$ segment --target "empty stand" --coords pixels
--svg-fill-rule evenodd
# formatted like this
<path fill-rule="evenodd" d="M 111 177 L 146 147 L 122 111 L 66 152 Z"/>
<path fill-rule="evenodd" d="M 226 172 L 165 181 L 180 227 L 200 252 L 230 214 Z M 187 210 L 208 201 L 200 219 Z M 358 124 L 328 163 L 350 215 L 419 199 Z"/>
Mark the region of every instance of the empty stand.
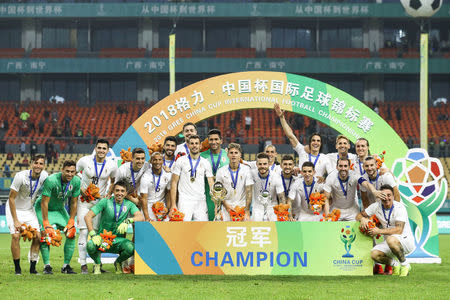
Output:
<path fill-rule="evenodd" d="M 405 54 L 404 52 L 402 56 L 404 58 L 420 58 L 420 54 L 418 50 L 413 50 L 412 49 L 408 50 Z"/>
<path fill-rule="evenodd" d="M 144 58 L 146 53 L 146 49 L 144 48 L 102 48 L 100 52 L 100 57 L 105 58 Z"/>
<path fill-rule="evenodd" d="M 151 56 L 154 58 L 165 58 L 169 57 L 169 49 L 167 48 L 153 48 Z M 192 49 L 190 48 L 176 48 L 175 53 L 175 57 L 178 58 L 187 58 L 192 57 Z"/>
<path fill-rule="evenodd" d="M 306 50 L 303 48 L 267 48 L 267 52 L 266 53 L 267 57 L 274 58 L 293 58 L 306 57 Z"/>
<path fill-rule="evenodd" d="M 30 53 L 30 58 L 74 58 L 76 55 L 77 50 L 74 48 L 33 48 L 31 54 Z"/>
<path fill-rule="evenodd" d="M 330 57 L 335 58 L 370 58 L 370 52 L 368 48 L 331 48 L 330 51 Z"/>
<path fill-rule="evenodd" d="M 0 50 L 0 58 L 23 58 L 25 55 L 25 49 L 23 48 L 3 48 L 1 49 Z"/>
<path fill-rule="evenodd" d="M 397 48 L 380 48 L 379 51 L 379 56 L 382 58 L 398 58 L 398 52 L 399 52 Z"/>
<path fill-rule="evenodd" d="M 217 48 L 216 51 L 216 57 L 219 58 L 240 58 L 238 57 L 247 58 L 255 58 L 256 56 L 256 49 L 254 48 Z"/>

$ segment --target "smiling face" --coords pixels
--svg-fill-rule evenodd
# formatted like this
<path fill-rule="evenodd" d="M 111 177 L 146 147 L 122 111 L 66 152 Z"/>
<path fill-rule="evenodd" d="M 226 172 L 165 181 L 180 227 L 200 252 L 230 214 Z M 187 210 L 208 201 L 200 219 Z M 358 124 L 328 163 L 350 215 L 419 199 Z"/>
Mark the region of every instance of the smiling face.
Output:
<path fill-rule="evenodd" d="M 374 179 L 376 177 L 377 173 L 377 167 L 376 160 L 373 158 L 369 158 L 371 159 L 366 159 L 364 160 L 363 167 L 365 171 L 371 179 Z"/>
<path fill-rule="evenodd" d="M 125 198 L 127 195 L 127 191 L 126 187 L 124 187 L 118 184 L 117 183 L 114 187 L 114 193 L 115 201 L 119 203 L 121 203 Z"/>
<path fill-rule="evenodd" d="M 132 163 L 134 171 L 140 170 L 144 165 L 145 161 L 145 153 L 135 153 L 132 158 Z"/>
<path fill-rule="evenodd" d="M 304 178 L 304 181 L 307 183 L 311 183 L 313 179 L 314 174 L 315 176 L 315 171 L 313 167 L 309 166 L 303 166 L 301 171 Z"/>
<path fill-rule="evenodd" d="M 192 138 L 190 139 L 189 139 L 187 143 L 188 143 L 188 147 L 191 154 L 195 155 L 199 153 L 200 149 L 200 139 L 198 138 Z"/>
<path fill-rule="evenodd" d="M 150 162 L 151 162 L 153 172 L 159 174 L 162 168 L 163 162 L 163 157 L 161 153 L 154 153 L 151 158 Z"/>
<path fill-rule="evenodd" d="M 267 175 L 267 174 L 269 170 L 269 160 L 266 158 L 258 158 L 256 162 L 257 167 L 259 174 L 263 176 Z"/>
<path fill-rule="evenodd" d="M 187 141 L 189 137 L 193 135 L 197 135 L 197 131 L 195 127 L 192 125 L 188 125 L 183 128 L 183 134 L 185 138 L 186 142 Z"/>
<path fill-rule="evenodd" d="M 310 140 L 310 147 L 312 154 L 315 154 L 319 153 L 321 146 L 321 137 L 318 135 L 313 135 Z"/>
<path fill-rule="evenodd" d="M 105 143 L 98 143 L 95 148 L 96 156 L 96 157 L 98 161 L 102 161 L 106 156 L 109 150 L 109 148 L 107 144 Z"/>
<path fill-rule="evenodd" d="M 232 148 L 228 150 L 228 154 L 227 154 L 231 165 L 236 165 L 240 162 L 241 156 L 241 152 L 236 148 Z"/>
<path fill-rule="evenodd" d="M 289 160 L 283 160 L 281 164 L 282 171 L 284 176 L 288 176 L 292 175 L 294 167 L 294 161 L 287 159 Z"/>
<path fill-rule="evenodd" d="M 172 157 L 173 156 L 177 146 L 177 144 L 173 141 L 168 140 L 164 143 L 163 148 L 164 152 L 168 157 Z"/>
<path fill-rule="evenodd" d="M 222 141 L 221 137 L 217 134 L 212 134 L 208 136 L 208 140 L 210 147 L 213 152 L 217 151 L 221 148 L 222 142 Z"/>
<path fill-rule="evenodd" d="M 356 154 L 361 158 L 365 158 L 368 154 L 369 148 L 366 140 L 364 139 L 360 139 L 356 142 L 355 146 Z"/>
<path fill-rule="evenodd" d="M 339 177 L 342 179 L 346 179 L 347 178 L 349 173 L 349 169 L 350 165 L 349 166 L 349 161 L 344 159 L 344 160 L 339 159 L 337 165 L 337 169 L 339 173 Z"/>
<path fill-rule="evenodd" d="M 277 152 L 275 146 L 271 145 L 267 146 L 264 152 L 265 153 L 269 156 L 269 165 L 272 165 L 274 162 L 277 155 Z"/>
<path fill-rule="evenodd" d="M 382 199 L 381 201 L 385 209 L 389 209 L 392 207 L 394 198 L 393 192 L 389 189 L 382 189 L 381 192 L 386 195 L 385 199 Z"/>
<path fill-rule="evenodd" d="M 72 180 L 76 173 L 76 167 L 74 166 L 67 166 L 63 168 L 62 173 L 62 178 L 64 182 L 68 182 Z"/>
<path fill-rule="evenodd" d="M 45 165 L 45 159 L 43 158 L 38 158 L 40 159 L 35 159 L 32 164 L 32 172 L 35 176 L 39 176 L 43 169 L 44 169 Z"/>
<path fill-rule="evenodd" d="M 350 148 L 350 144 L 348 140 L 346 138 L 342 137 L 338 139 L 336 143 L 336 148 L 340 156 L 341 155 L 346 156 Z"/>

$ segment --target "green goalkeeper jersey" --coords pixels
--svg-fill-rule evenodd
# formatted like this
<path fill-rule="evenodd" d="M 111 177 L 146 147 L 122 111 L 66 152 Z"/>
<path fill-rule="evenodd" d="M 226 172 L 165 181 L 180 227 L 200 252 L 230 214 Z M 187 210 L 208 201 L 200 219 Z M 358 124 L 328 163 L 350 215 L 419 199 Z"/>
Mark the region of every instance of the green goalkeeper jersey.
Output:
<path fill-rule="evenodd" d="M 80 185 L 81 181 L 78 176 L 74 176 L 72 180 L 68 183 L 62 183 L 62 173 L 58 172 L 47 177 L 43 184 L 42 191 L 35 204 L 35 207 L 39 206 L 40 209 L 42 196 L 47 196 L 51 198 L 48 205 L 48 211 L 56 211 L 65 210 L 65 201 L 73 197 L 78 197 L 80 194 Z"/>
<path fill-rule="evenodd" d="M 103 230 L 112 231 L 112 233 L 120 237 L 125 237 L 125 234 L 120 234 L 117 232 L 117 228 L 120 224 L 126 220 L 129 215 L 133 215 L 139 210 L 134 203 L 126 199 L 123 200 L 122 204 L 115 203 L 114 197 L 110 198 L 105 198 L 101 199 L 98 203 L 91 208 L 95 215 L 101 213 L 101 217 L 99 226 L 98 233 L 103 233 Z"/>

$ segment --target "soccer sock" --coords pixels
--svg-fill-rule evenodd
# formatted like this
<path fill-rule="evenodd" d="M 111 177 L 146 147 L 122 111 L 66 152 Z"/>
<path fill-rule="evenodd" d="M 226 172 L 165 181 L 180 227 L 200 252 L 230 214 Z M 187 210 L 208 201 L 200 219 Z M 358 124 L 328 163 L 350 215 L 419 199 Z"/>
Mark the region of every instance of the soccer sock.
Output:
<path fill-rule="evenodd" d="M 75 248 L 75 239 L 72 239 L 66 238 L 64 246 L 64 264 L 70 264 Z"/>
<path fill-rule="evenodd" d="M 36 265 L 37 261 L 30 261 L 30 273 L 32 273 L 36 272 Z"/>
<path fill-rule="evenodd" d="M 86 264 L 87 251 L 86 248 L 88 231 L 87 229 L 81 229 L 79 230 L 78 245 L 78 249 L 80 261 L 81 266 Z"/>
<path fill-rule="evenodd" d="M 20 263 L 20 259 L 13 259 L 13 260 L 15 267 L 15 271 L 19 271 L 21 270 Z"/>
<path fill-rule="evenodd" d="M 117 262 L 121 263 L 126 260 L 133 255 L 134 251 L 134 244 L 130 241 L 124 241 L 125 243 L 123 246 L 122 250 L 120 253 L 119 257 L 117 258 Z"/>
<path fill-rule="evenodd" d="M 41 243 L 40 248 L 41 253 L 43 260 L 44 265 L 50 265 L 50 246 L 45 243 Z"/>

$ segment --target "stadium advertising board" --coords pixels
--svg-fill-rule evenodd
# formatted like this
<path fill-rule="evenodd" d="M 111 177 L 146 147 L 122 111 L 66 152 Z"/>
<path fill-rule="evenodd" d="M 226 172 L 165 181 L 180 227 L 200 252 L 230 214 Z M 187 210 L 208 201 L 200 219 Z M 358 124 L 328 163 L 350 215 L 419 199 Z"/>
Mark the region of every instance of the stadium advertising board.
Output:
<path fill-rule="evenodd" d="M 236 275 L 240 274 L 253 275 L 364 275 L 372 275 L 372 261 L 370 255 L 373 239 L 360 233 L 358 228 L 359 222 L 209 222 L 136 222 L 135 274 L 187 274 Z"/>

